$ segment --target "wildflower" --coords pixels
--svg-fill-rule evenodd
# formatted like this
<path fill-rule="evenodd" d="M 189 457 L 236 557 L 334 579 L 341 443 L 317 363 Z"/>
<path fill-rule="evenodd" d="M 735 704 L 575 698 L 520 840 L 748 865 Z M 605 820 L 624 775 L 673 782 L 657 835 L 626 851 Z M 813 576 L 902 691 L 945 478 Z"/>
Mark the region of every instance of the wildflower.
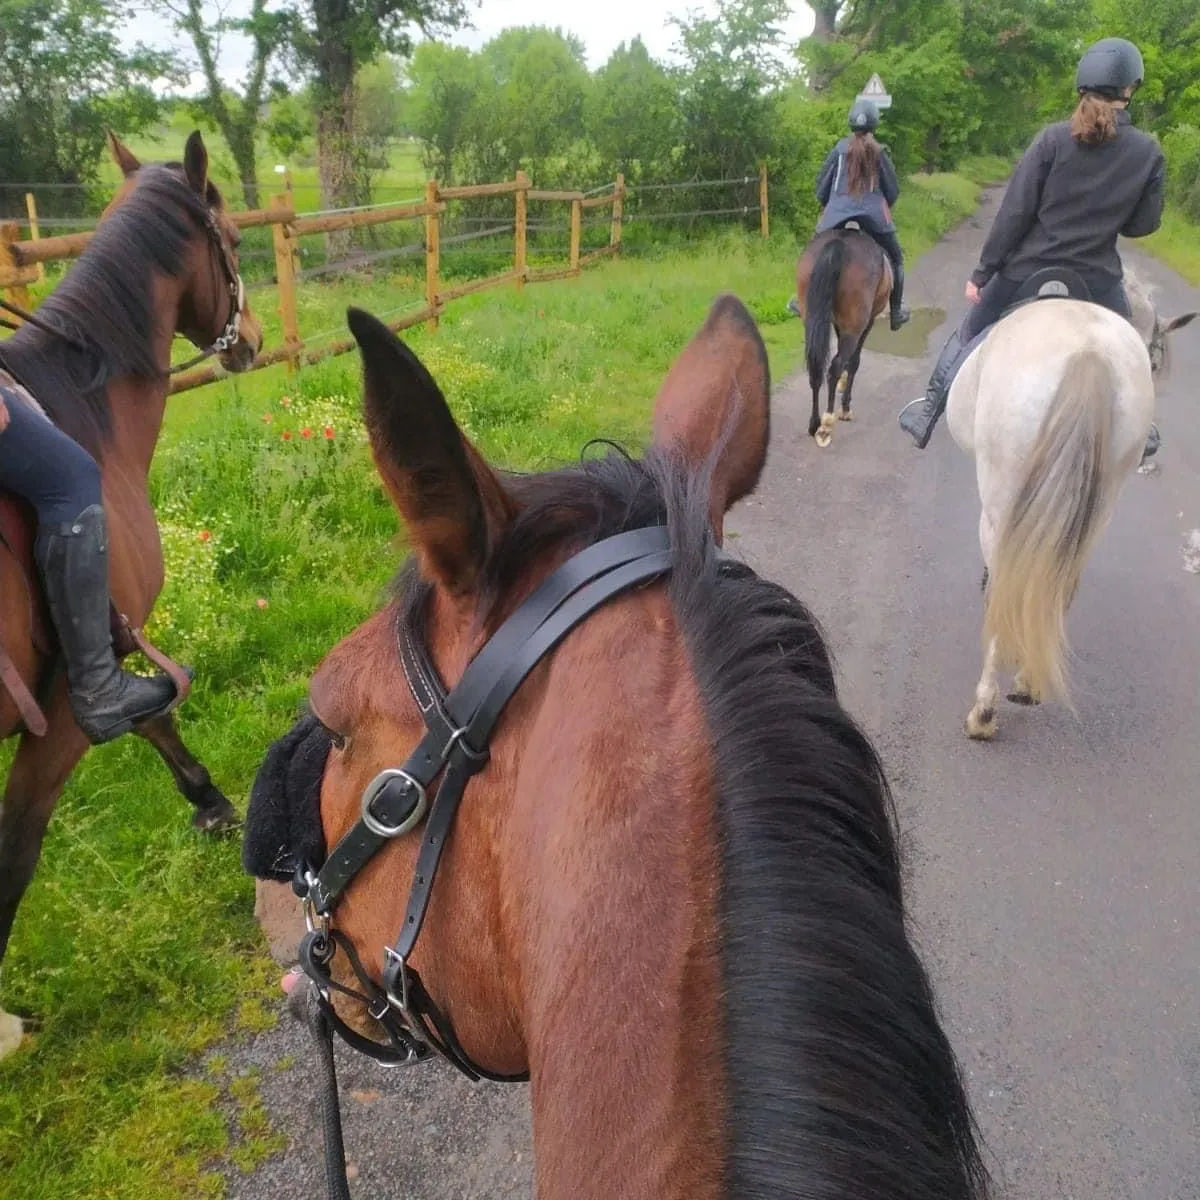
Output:
<path fill-rule="evenodd" d="M 207 542 L 211 540 L 212 535 L 210 531 L 206 529 L 199 532 L 199 540 L 202 542 Z"/>
<path fill-rule="evenodd" d="M 292 434 L 290 430 L 284 430 L 281 435 L 281 439 L 286 442 L 292 440 Z"/>
<path fill-rule="evenodd" d="M 264 610 L 268 608 L 268 601 L 266 598 L 260 597 L 256 601 L 257 609 Z"/>
<path fill-rule="evenodd" d="M 280 400 L 280 405 L 285 409 L 289 409 L 291 406 L 291 400 L 288 396 L 283 396 Z"/>
<path fill-rule="evenodd" d="M 301 437 L 306 440 L 310 439 L 312 436 L 312 430 L 308 427 L 303 427 L 300 432 Z"/>
<path fill-rule="evenodd" d="M 326 440 L 334 441 L 335 431 L 333 425 L 328 425 L 324 427 L 323 434 Z"/>
<path fill-rule="evenodd" d="M 268 412 L 263 414 L 262 419 L 263 423 L 268 424 L 272 423 L 273 417 L 271 413 Z"/>

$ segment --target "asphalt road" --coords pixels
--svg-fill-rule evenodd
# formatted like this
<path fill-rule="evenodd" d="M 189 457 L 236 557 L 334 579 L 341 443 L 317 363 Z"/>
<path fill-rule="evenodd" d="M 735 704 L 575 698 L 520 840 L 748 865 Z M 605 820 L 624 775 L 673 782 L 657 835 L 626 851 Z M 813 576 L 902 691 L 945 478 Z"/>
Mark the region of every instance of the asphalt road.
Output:
<path fill-rule="evenodd" d="M 1184 571 L 1183 546 L 1200 519 L 1200 323 L 1175 335 L 1175 372 L 1158 408 L 1164 442 L 1155 473 L 1130 478 L 1111 526 L 1090 563 L 1069 620 L 1078 717 L 1053 705 L 1031 710 L 1002 704 L 998 737 L 990 744 L 969 743 L 961 729 L 980 669 L 980 567 L 973 465 L 940 426 L 929 449 L 919 453 L 895 426 L 898 407 L 920 391 L 949 322 L 936 330 L 924 360 L 867 352 L 858 380 L 854 424 L 838 424 L 831 449 L 820 452 L 806 436 L 808 397 L 802 380 L 781 381 L 776 390 L 771 457 L 762 487 L 730 517 L 731 544 L 759 570 L 791 587 L 817 614 L 837 658 L 844 701 L 876 741 L 895 787 L 906 838 L 915 933 L 935 978 L 950 1036 L 963 1062 L 1001 1197 L 1024 1200 L 1196 1200 L 1200 1195 L 1200 576 Z M 422 1200 L 529 1198 L 531 1170 L 525 1087 L 467 1084 L 439 1065 L 391 1074 L 342 1054 L 348 1151 L 357 1172 L 355 1196 Z M 293 1145 L 250 1176 L 233 1176 L 231 1194 L 246 1200 L 320 1195 L 320 1133 L 305 1087 L 308 1052 L 299 1029 L 286 1021 L 274 1032 L 223 1050 L 234 1070 L 261 1064 L 264 1102 Z M 944 309 L 957 321 L 966 303 L 960 294 L 999 196 L 992 193 L 979 213 L 924 258 L 910 277 L 910 303 Z M 1161 286 L 1160 312 L 1200 307 L 1200 296 L 1163 268 L 1127 249 L 1129 260 Z"/>

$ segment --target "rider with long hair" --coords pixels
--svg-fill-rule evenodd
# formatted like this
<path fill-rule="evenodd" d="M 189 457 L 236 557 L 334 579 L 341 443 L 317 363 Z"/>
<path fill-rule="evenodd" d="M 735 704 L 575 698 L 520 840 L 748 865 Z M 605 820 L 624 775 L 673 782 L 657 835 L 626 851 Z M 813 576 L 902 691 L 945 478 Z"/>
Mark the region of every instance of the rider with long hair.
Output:
<path fill-rule="evenodd" d="M 166 676 L 141 677 L 122 670 L 116 658 L 111 639 L 108 546 L 99 466 L 87 450 L 52 423 L 4 373 L 0 371 L 0 485 L 33 505 L 39 523 L 34 552 L 66 665 L 69 700 L 78 725 L 92 743 L 108 741 L 142 721 L 166 711 L 176 699 L 175 684 Z"/>
<path fill-rule="evenodd" d="M 972 304 L 962 324 L 945 345 L 922 398 L 904 407 L 898 422 L 923 450 L 946 406 L 952 379 L 972 348 L 973 340 L 1001 318 L 1026 280 L 1046 267 L 1070 267 L 1084 280 L 1094 301 L 1133 321 L 1117 247 L 1118 235 L 1137 239 L 1158 229 L 1163 211 L 1165 160 L 1158 142 L 1133 127 L 1127 105 L 1145 76 L 1142 55 L 1134 44 L 1119 38 L 1105 38 L 1090 47 L 1079 62 L 1075 80 L 1079 101 L 1072 119 L 1045 127 L 1026 151 L 1008 187 L 965 294 Z M 1158 433 L 1153 428 L 1146 449 L 1147 458 L 1157 450 Z"/>
<path fill-rule="evenodd" d="M 853 220 L 878 243 L 890 260 L 893 274 L 890 320 L 892 331 L 900 328 L 910 317 L 910 312 L 903 304 L 904 269 L 902 252 L 890 211 L 899 196 L 899 185 L 894 167 L 887 153 L 873 135 L 879 123 L 879 110 L 871 100 L 859 99 L 849 112 L 850 136 L 842 138 L 830 152 L 822 166 L 816 190 L 818 199 L 824 207 L 817 229 L 818 233 L 840 227 Z"/>

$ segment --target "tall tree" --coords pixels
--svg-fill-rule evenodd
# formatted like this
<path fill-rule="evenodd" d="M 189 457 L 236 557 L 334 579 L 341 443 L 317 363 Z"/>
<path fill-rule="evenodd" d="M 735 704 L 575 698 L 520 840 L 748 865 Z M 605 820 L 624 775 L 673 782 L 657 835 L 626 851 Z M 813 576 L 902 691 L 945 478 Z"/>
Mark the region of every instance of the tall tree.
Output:
<path fill-rule="evenodd" d="M 360 68 L 384 52 L 409 56 L 414 29 L 431 36 L 458 28 L 466 19 L 465 0 L 305 0 L 291 11 L 291 46 L 302 68 L 312 75 L 317 132 L 318 166 L 324 201 L 328 206 L 349 206 L 369 200 L 366 171 L 359 138 L 356 82 Z"/>
<path fill-rule="evenodd" d="M 222 3 L 203 0 L 149 0 L 151 7 L 169 15 L 177 29 L 191 41 L 203 81 L 204 94 L 193 106 L 199 115 L 221 132 L 233 157 L 247 208 L 259 207 L 256 145 L 263 105 L 269 94 L 283 94 L 282 84 L 271 85 L 269 70 L 283 52 L 293 17 L 288 11 L 268 11 L 267 0 L 253 0 L 247 17 L 231 17 Z M 250 64 L 239 88 L 231 88 L 221 74 L 222 39 L 230 33 L 243 36 L 250 42 Z"/>
<path fill-rule="evenodd" d="M 453 183 L 458 157 L 465 148 L 482 86 L 482 64 L 478 55 L 466 48 L 426 40 L 416 47 L 408 68 L 410 108 L 409 117 L 413 133 L 422 141 L 425 166 L 446 185 Z"/>
<path fill-rule="evenodd" d="M 648 174 L 665 175 L 678 138 L 679 112 L 677 89 L 666 69 L 651 57 L 640 37 L 635 37 L 628 45 L 621 43 L 596 75 L 585 104 L 585 125 L 588 137 L 600 154 L 606 172 L 622 172 L 629 181 Z"/>
<path fill-rule="evenodd" d="M 150 85 L 161 79 L 178 80 L 171 57 L 139 46 L 130 51 L 122 49 L 120 36 L 124 15 L 116 5 L 105 0 L 0 0 L 0 183 L 96 184 L 108 127 L 125 134 L 143 129 L 159 116 L 159 105 Z M 83 210 L 88 199 L 83 191 L 56 191 L 56 209 L 49 215 L 66 215 Z M 0 206 L 22 198 L 0 188 Z"/>

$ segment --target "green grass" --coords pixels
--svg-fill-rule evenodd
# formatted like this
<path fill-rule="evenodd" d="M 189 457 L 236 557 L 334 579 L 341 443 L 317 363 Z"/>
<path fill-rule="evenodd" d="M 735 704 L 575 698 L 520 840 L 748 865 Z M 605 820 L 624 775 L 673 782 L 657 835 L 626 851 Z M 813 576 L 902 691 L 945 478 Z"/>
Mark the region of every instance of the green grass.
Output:
<path fill-rule="evenodd" d="M 1136 245 L 1158 258 L 1189 281 L 1193 286 L 1200 286 L 1200 226 L 1188 220 L 1183 214 L 1172 208 L 1167 208 L 1160 229 L 1148 238 L 1139 240 Z"/>
<path fill-rule="evenodd" d="M 258 180 L 264 199 L 282 189 L 282 180 L 274 171 L 276 165 L 284 165 L 290 170 L 298 208 L 303 212 L 322 208 L 315 156 L 310 152 L 283 161 L 261 136 L 257 148 Z M 372 187 L 379 200 L 401 200 L 406 197 L 421 197 L 426 179 L 418 142 L 405 140 L 393 145 L 388 167 L 373 176 Z M 127 145 L 143 162 L 178 160 L 182 155 L 187 137 L 198 125 L 181 107 L 166 121 L 142 134 L 125 139 Z M 233 207 L 243 207 L 233 158 L 220 131 L 201 128 L 209 152 L 211 175 L 221 181 Z M 113 188 L 120 182 L 119 171 L 106 153 L 102 162 L 100 182 Z"/>
<path fill-rule="evenodd" d="M 225 1036 L 250 1034 L 272 1018 L 277 975 L 253 920 L 253 882 L 241 872 L 237 840 L 213 841 L 190 832 L 187 809 L 152 750 L 126 738 L 91 752 L 66 788 L 48 832 L 38 873 L 21 909 L 5 966 L 0 1004 L 39 1015 L 44 1025 L 32 1043 L 0 1065 L 0 1195 L 48 1200 L 173 1200 L 224 1195 L 220 1163 L 247 1170 L 280 1147 L 252 1080 L 231 1079 L 221 1060 L 199 1068 L 199 1052 Z M 151 629 L 165 649 L 199 668 L 196 688 L 181 717 L 184 737 L 240 809 L 266 746 L 290 725 L 313 667 L 326 650 L 372 611 L 399 561 L 398 526 L 371 466 L 359 409 L 359 364 L 348 355 L 313 366 L 292 379 L 276 367 L 173 398 L 151 481 L 167 559 L 167 582 Z M 716 291 L 741 295 L 759 321 L 778 381 L 801 357 L 802 328 L 783 308 L 794 286 L 795 242 L 729 233 L 681 253 L 653 255 L 598 266 L 580 279 L 474 296 L 449 307 L 438 331 L 412 330 L 406 335 L 440 382 L 459 420 L 488 456 L 503 465 L 540 469 L 573 460 L 589 437 L 606 435 L 639 449 L 647 436 L 653 398 L 673 358 L 701 323 Z M 303 286 L 304 331 L 342 330 L 348 302 L 384 313 L 416 298 L 418 280 L 395 278 Z M 897 213 L 911 257 L 972 208 L 977 184 L 934 176 L 908 189 Z M 255 305 L 277 341 L 272 295 L 263 291 Z M 0 775 L 13 748 L 0 747 Z"/>

